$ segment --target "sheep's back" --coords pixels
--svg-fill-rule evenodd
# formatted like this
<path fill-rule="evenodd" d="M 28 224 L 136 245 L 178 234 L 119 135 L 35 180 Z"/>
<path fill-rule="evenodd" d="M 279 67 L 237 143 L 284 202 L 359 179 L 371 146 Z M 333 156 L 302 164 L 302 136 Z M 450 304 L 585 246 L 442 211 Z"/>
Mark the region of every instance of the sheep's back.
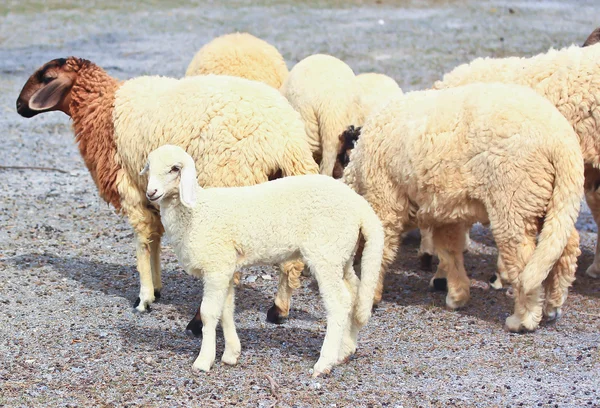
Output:
<path fill-rule="evenodd" d="M 115 138 L 117 153 L 121 165 L 139 188 L 144 189 L 144 181 L 138 174 L 144 165 L 148 154 L 157 147 L 167 143 L 182 146 L 195 160 L 200 184 L 207 187 L 218 186 L 248 185 L 266 181 L 271 169 L 275 169 L 287 143 L 292 138 L 302 142 L 305 138 L 302 120 L 278 91 L 264 84 L 235 77 L 209 75 L 185 78 L 180 80 L 161 77 L 140 77 L 125 82 L 116 93 L 114 110 Z"/>

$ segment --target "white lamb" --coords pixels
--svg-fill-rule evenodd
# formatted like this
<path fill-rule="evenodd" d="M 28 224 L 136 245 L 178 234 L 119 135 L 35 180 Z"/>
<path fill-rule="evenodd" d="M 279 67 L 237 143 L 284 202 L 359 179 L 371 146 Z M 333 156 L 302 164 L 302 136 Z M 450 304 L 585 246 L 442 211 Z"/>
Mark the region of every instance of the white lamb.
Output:
<path fill-rule="evenodd" d="M 259 264 L 275 264 L 288 260 L 304 259 L 316 278 L 327 310 L 327 330 L 320 357 L 314 367 L 314 376 L 328 372 L 334 365 L 344 361 L 355 352 L 357 332 L 369 319 L 382 260 L 384 236 L 381 223 L 367 202 L 342 182 L 320 175 L 289 177 L 249 187 L 203 189 L 197 184 L 194 160 L 181 147 L 164 145 L 150 153 L 147 164 L 142 173 L 149 172 L 147 195 L 149 200 L 160 205 L 161 217 L 167 233 L 172 239 L 175 252 L 187 273 L 204 279 L 204 289 L 201 311 L 203 341 L 200 353 L 192 367 L 208 372 L 215 361 L 216 324 L 221 319 L 225 342 L 222 362 L 236 365 L 241 349 L 233 320 L 234 306 L 233 276 L 237 268 Z M 359 232 L 365 236 L 366 243 L 362 258 L 360 283 L 352 267 Z"/>

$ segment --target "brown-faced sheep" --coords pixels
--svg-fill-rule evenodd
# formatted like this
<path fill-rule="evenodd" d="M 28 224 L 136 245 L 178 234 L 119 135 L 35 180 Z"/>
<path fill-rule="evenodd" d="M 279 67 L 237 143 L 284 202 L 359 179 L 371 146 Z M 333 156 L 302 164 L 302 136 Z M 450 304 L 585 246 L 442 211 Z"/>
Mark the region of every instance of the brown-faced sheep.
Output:
<path fill-rule="evenodd" d="M 137 263 L 141 283 L 140 294 L 135 306 L 140 311 L 146 310 L 159 294 L 162 287 L 160 269 L 160 242 L 163 230 L 158 212 L 145 197 L 146 181 L 139 173 L 150 151 L 166 143 L 179 145 L 195 158 L 198 168 L 198 182 L 205 187 L 253 185 L 264 182 L 280 174 L 284 176 L 317 173 L 318 169 L 306 140 L 302 120 L 279 91 L 262 83 L 229 76 L 210 75 L 177 79 L 162 77 L 139 77 L 119 83 L 98 66 L 87 60 L 72 57 L 50 61 L 37 70 L 25 84 L 17 100 L 17 112 L 28 119 L 43 112 L 60 110 L 71 117 L 80 152 L 103 199 L 127 216 L 136 233 Z M 291 280 L 297 278 L 303 266 L 298 263 L 285 266 Z M 287 279 L 279 287 L 288 287 Z"/>
<path fill-rule="evenodd" d="M 448 278 L 447 305 L 452 308 L 464 306 L 469 299 L 470 285 L 463 263 L 466 226 L 478 221 L 489 222 L 503 263 L 505 276 L 515 287 L 515 312 L 505 322 L 510 331 L 533 330 L 538 326 L 543 313 L 550 317 L 558 317 L 574 274 L 578 250 L 578 235 L 575 227 L 583 186 L 583 162 L 578 140 L 570 125 L 549 101 L 527 88 L 500 84 L 474 84 L 451 90 L 413 92 L 393 99 L 366 122 L 356 147 L 344 172 L 344 181 L 367 199 L 381 219 L 386 234 L 383 263 L 377 296 L 381 298 L 385 270 L 395 258 L 401 232 L 415 225 L 433 228 L 433 238 L 440 261 L 437 275 Z"/>

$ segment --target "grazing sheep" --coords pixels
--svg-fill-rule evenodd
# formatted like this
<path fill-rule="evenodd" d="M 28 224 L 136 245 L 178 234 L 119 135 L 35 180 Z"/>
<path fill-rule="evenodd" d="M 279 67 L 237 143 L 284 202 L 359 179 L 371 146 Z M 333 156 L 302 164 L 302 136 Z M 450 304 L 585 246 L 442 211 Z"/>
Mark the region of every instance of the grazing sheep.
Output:
<path fill-rule="evenodd" d="M 305 123 L 307 136 L 313 152 L 316 158 L 320 158 L 320 173 L 325 175 L 332 176 L 340 146 L 339 137 L 349 125 L 362 123 L 363 119 L 359 90 L 356 84 L 356 78 L 351 68 L 341 60 L 328 55 L 318 54 L 305 58 L 293 67 L 287 79 L 282 87 L 281 91 L 291 104 L 301 115 Z"/>
<path fill-rule="evenodd" d="M 390 77 L 383 74 L 375 73 L 364 73 L 356 76 L 356 82 L 359 88 L 362 109 L 365 118 L 378 108 L 383 106 L 392 96 L 403 93 L 396 81 Z M 357 125 L 362 125 L 362 123 L 357 123 Z"/>
<path fill-rule="evenodd" d="M 160 272 L 160 241 L 163 230 L 158 212 L 145 197 L 145 184 L 139 172 L 151 150 L 165 143 L 177 144 L 185 148 L 198 162 L 198 183 L 206 187 L 251 185 L 267 181 L 272 177 L 317 173 L 318 169 L 305 138 L 304 126 L 299 115 L 278 91 L 261 83 L 235 77 L 211 75 L 185 78 L 180 80 L 163 77 L 140 77 L 122 82 L 117 81 L 96 65 L 86 59 L 71 58 L 51 60 L 34 73 L 25 84 L 17 101 L 17 111 L 27 119 L 43 112 L 61 110 L 72 118 L 74 132 L 82 156 L 103 199 L 127 216 L 136 233 L 137 263 L 141 283 L 140 294 L 135 307 L 142 312 L 159 296 L 162 286 Z M 291 282 L 284 281 L 293 286 L 303 268 L 301 264 L 285 265 Z"/>
<path fill-rule="evenodd" d="M 574 275 L 579 248 L 575 225 L 583 187 L 583 162 L 577 137 L 569 124 L 549 101 L 525 87 L 496 84 L 474 84 L 450 90 L 412 92 L 393 99 L 380 111 L 368 119 L 344 173 L 344 180 L 356 191 L 365 197 L 382 221 L 386 235 L 381 276 L 375 300 L 380 300 L 385 269 L 395 258 L 401 232 L 415 225 L 432 228 L 434 242 L 440 261 L 437 276 L 448 277 L 447 305 L 454 309 L 464 306 L 469 299 L 470 285 L 463 263 L 465 228 L 478 221 L 489 223 L 498 247 L 505 276 L 515 287 L 515 313 L 505 321 L 510 331 L 533 330 L 539 325 L 543 312 L 552 319 L 558 317 Z M 543 286 L 546 293 L 545 299 L 541 294 Z"/>
<path fill-rule="evenodd" d="M 287 77 L 289 72 L 284 59 L 277 49 L 265 41 L 247 33 L 233 33 L 218 37 L 203 46 L 196 54 L 190 63 L 186 71 L 186 76 L 190 76 L 211 74 L 235 76 L 266 83 L 274 88 L 279 89 Z"/>
<path fill-rule="evenodd" d="M 178 146 L 165 145 L 150 153 L 147 166 L 141 173 L 148 172 L 147 198 L 158 204 L 167 234 L 171 237 L 177 257 L 187 273 L 203 279 L 204 289 L 200 312 L 203 325 L 203 339 L 200 353 L 193 365 L 196 370 L 209 371 L 215 359 L 216 325 L 220 318 L 226 343 L 222 362 L 235 365 L 242 349 L 234 325 L 234 294 L 233 277 L 237 268 L 261 264 L 273 264 L 303 258 L 317 279 L 327 312 L 327 330 L 320 357 L 314 367 L 314 376 L 329 372 L 334 365 L 345 360 L 355 352 L 358 331 L 369 319 L 381 264 L 384 238 L 381 223 L 366 201 L 341 182 L 322 175 L 289 177 L 249 187 L 201 189 L 196 182 L 195 166 L 192 157 Z M 361 281 L 356 277 L 352 265 L 359 232 L 367 238 L 362 258 Z"/>
<path fill-rule="evenodd" d="M 600 27 L 598 27 L 590 34 L 582 46 L 583 47 L 585 47 L 593 45 L 599 42 L 600 42 Z"/>
<path fill-rule="evenodd" d="M 477 82 L 498 82 L 528 86 L 551 101 L 571 124 L 579 138 L 586 170 L 585 197 L 596 223 L 600 224 L 600 193 L 598 181 L 600 178 L 600 43 L 584 47 L 572 46 L 559 50 L 552 49 L 545 53 L 529 58 L 512 57 L 508 58 L 479 58 L 469 63 L 460 66 L 444 76 L 443 80 L 435 83 L 433 88 L 440 89 L 449 88 Z M 594 261 L 585 272 L 592 277 L 600 277 L 600 243 L 598 241 Z M 493 287 L 502 287 L 502 281 L 498 275 L 492 278 Z"/>

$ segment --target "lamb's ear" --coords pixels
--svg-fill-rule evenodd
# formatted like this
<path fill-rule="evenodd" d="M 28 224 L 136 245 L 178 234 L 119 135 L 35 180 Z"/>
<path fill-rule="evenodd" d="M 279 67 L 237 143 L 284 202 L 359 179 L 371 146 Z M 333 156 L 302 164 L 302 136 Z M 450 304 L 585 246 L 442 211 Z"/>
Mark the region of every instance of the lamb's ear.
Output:
<path fill-rule="evenodd" d="M 180 199 L 183 205 L 189 208 L 194 207 L 196 200 L 196 192 L 197 184 L 195 168 L 191 165 L 187 165 L 182 167 L 180 175 L 180 182 L 179 187 Z"/>
<path fill-rule="evenodd" d="M 139 176 L 142 176 L 148 172 L 149 170 L 149 163 L 146 163 L 146 164 L 139 174 L 141 175 Z"/>
<path fill-rule="evenodd" d="M 34 111 L 42 111 L 54 109 L 60 104 L 70 89 L 73 81 L 67 76 L 59 76 L 48 84 L 41 88 L 32 95 L 29 101 L 29 108 Z"/>

